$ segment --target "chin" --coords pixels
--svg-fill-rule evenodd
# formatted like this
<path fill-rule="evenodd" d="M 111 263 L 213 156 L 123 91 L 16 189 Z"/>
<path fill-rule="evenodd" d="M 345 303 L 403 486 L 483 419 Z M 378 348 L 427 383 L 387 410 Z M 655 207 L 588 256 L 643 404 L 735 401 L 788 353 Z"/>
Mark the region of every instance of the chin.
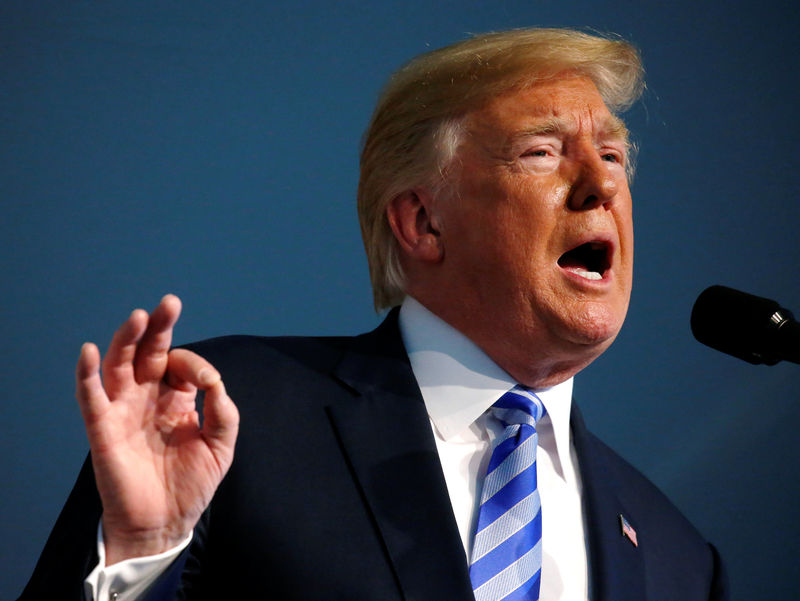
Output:
<path fill-rule="evenodd" d="M 567 330 L 564 334 L 564 338 L 575 344 L 596 349 L 598 354 L 610 346 L 620 331 L 624 318 L 624 312 L 611 311 L 606 307 L 594 308 L 574 317 L 566 324 Z"/>

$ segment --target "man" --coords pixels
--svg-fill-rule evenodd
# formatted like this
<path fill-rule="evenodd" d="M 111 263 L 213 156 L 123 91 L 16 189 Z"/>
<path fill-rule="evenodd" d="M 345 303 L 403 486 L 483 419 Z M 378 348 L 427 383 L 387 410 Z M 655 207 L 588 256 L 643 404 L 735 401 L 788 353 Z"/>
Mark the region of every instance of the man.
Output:
<path fill-rule="evenodd" d="M 564 30 L 523 30 L 480 36 L 416 59 L 397 72 L 382 95 L 365 138 L 358 206 L 377 307 L 398 306 L 376 331 L 354 338 L 286 339 L 227 337 L 169 351 L 180 302 L 168 295 L 150 315 L 137 309 L 116 333 L 103 362 L 95 345 L 84 345 L 77 367 L 77 393 L 92 452 L 22 598 L 80 598 L 84 591 L 98 599 L 519 599 L 722 599 L 727 593 L 717 554 L 649 482 L 588 432 L 571 401 L 572 377 L 609 347 L 623 323 L 631 290 L 633 252 L 629 144 L 625 126 L 616 114 L 635 100 L 641 89 L 641 66 L 636 51 L 626 43 Z M 532 478 L 522 500 L 492 505 L 525 476 Z M 491 478 L 523 458 L 526 463 L 497 486 Z M 205 393 L 202 428 L 193 404 L 197 389 Z M 512 422 L 507 411 L 525 415 Z"/>

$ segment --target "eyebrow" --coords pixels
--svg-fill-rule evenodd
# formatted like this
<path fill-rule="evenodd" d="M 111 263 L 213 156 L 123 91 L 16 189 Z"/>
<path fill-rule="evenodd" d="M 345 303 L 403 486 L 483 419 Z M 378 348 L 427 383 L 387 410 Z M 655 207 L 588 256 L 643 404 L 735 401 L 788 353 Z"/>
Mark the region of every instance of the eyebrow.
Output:
<path fill-rule="evenodd" d="M 611 115 L 605 122 L 601 130 L 605 136 L 615 137 L 623 140 L 627 145 L 629 142 L 629 131 L 624 121 L 615 115 Z"/>
<path fill-rule="evenodd" d="M 558 117 L 550 117 L 530 128 L 523 130 L 512 136 L 512 139 L 517 139 L 525 137 L 569 132 L 575 128 L 567 121 Z M 623 120 L 614 115 L 611 115 L 600 124 L 598 131 L 598 138 L 617 138 L 629 146 L 629 132 Z"/>

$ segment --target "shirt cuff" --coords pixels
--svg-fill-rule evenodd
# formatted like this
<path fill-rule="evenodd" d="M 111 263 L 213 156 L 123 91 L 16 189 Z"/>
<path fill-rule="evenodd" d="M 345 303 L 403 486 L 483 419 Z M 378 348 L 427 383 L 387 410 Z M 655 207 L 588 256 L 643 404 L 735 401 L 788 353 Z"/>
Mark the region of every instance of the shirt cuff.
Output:
<path fill-rule="evenodd" d="M 188 545 L 192 541 L 193 533 L 191 533 L 175 547 L 156 555 L 127 559 L 107 567 L 105 563 L 105 549 L 102 531 L 102 518 L 98 526 L 97 543 L 98 563 L 84 581 L 85 597 L 91 601 L 137 601 Z"/>

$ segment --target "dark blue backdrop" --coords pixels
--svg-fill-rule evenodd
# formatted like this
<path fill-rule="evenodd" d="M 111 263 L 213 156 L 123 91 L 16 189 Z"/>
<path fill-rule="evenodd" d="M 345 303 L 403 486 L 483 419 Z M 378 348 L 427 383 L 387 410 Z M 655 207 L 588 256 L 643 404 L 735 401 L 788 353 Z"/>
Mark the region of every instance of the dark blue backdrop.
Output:
<path fill-rule="evenodd" d="M 89 338 L 105 346 L 117 324 L 136 306 L 152 307 L 167 290 L 181 295 L 185 306 L 178 342 L 226 333 L 354 333 L 376 324 L 354 208 L 359 140 L 380 87 L 390 71 L 412 56 L 479 31 L 532 25 L 583 26 L 619 33 L 641 47 L 648 72 L 648 92 L 627 119 L 642 147 L 634 190 L 637 237 L 636 283 L 628 322 L 615 346 L 577 379 L 576 394 L 592 427 L 657 482 L 720 549 L 727 560 L 737 600 L 790 598 L 797 585 L 800 547 L 798 440 L 800 366 L 753 367 L 701 347 L 690 336 L 687 319 L 695 296 L 710 283 L 722 283 L 772 297 L 800 312 L 798 165 L 798 8 L 795 2 L 547 2 L 543 1 L 361 2 L 48 2 L 7 0 L 0 5 L 0 272 L 3 284 L 0 318 L 3 425 L 0 429 L 0 599 L 20 593 L 87 450 L 81 423 L 72 395 L 72 369 L 81 343 Z"/>

